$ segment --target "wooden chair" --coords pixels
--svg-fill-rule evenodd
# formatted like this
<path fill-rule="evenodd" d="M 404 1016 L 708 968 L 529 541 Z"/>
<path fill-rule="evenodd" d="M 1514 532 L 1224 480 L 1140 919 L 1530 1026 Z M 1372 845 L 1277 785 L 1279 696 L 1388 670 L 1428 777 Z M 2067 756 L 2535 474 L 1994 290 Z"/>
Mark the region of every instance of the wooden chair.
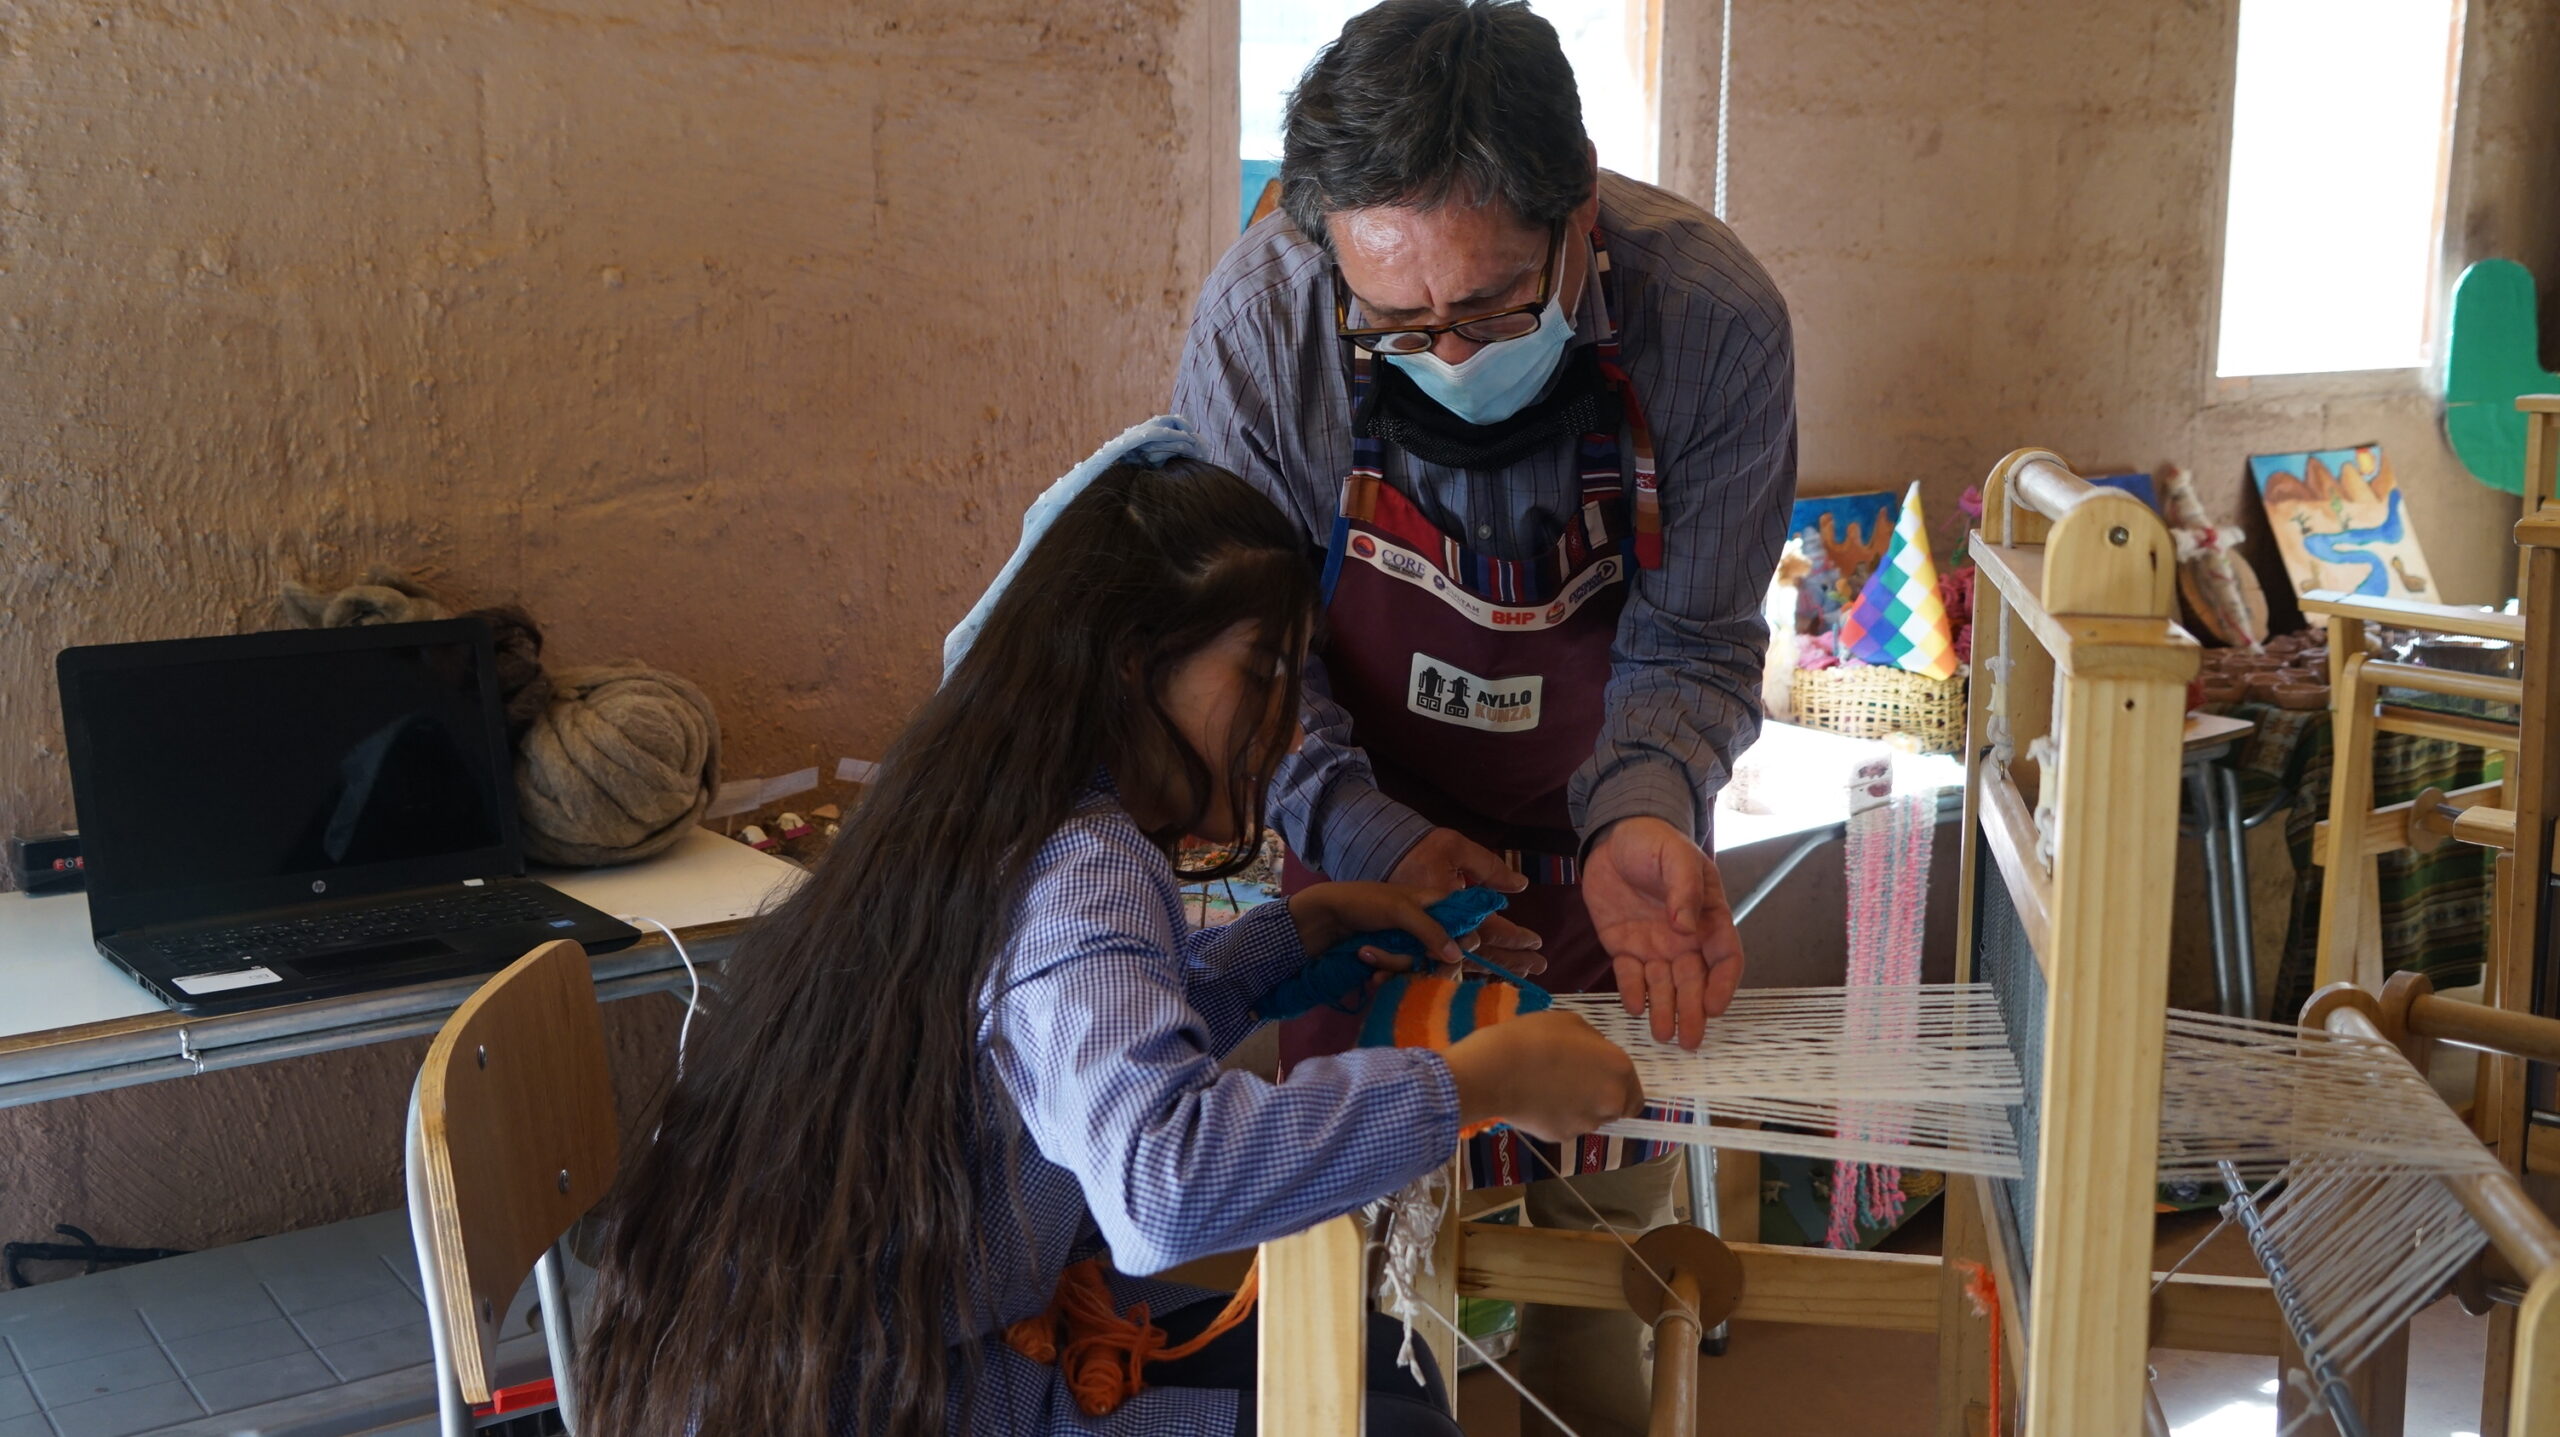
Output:
<path fill-rule="evenodd" d="M 599 1012 L 586 955 L 577 943 L 561 941 L 540 946 L 493 978 L 463 1003 L 432 1043 L 414 1086 L 407 1128 L 407 1182 L 412 1231 L 430 1325 L 444 1437 L 470 1437 L 473 1405 L 490 1402 L 499 1325 L 530 1270 L 536 1279 L 562 1423 L 575 1434 L 579 1412 L 572 1384 L 575 1346 L 564 1278 L 562 1235 L 605 1194 L 618 1167 L 618 1125 Z"/>

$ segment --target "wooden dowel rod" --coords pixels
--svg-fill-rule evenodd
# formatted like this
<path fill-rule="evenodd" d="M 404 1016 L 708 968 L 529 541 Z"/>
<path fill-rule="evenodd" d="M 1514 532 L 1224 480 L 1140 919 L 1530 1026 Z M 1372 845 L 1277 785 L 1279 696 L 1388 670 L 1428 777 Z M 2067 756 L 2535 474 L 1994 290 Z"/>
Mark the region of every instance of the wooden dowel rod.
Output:
<path fill-rule="evenodd" d="M 2363 669 L 2364 680 L 2371 685 L 2514 705 L 2523 701 L 2520 679 L 2381 660 L 2370 660 Z"/>
<path fill-rule="evenodd" d="M 2374 728 L 2379 732 L 2438 739 L 2510 753 L 2518 752 L 2520 737 L 2517 725 L 2459 715 L 2432 712 L 2399 705 L 2380 705 L 2375 711 Z"/>
<path fill-rule="evenodd" d="M 2560 1021 L 2431 994 L 2416 997 L 2409 1005 L 2408 1024 L 2413 1033 L 2427 1038 L 2492 1053 L 2560 1064 Z"/>
<path fill-rule="evenodd" d="M 2411 846 L 2411 827 L 2417 820 L 2417 803 L 2415 799 L 2371 809 L 2363 826 L 2362 851 L 2368 856 Z M 2487 802 L 2503 790 L 2504 780 L 2492 780 L 2443 793 L 2444 800 L 2456 807 Z M 2322 819 L 2315 826 L 2312 848 L 2315 863 L 2326 863 L 2329 851 L 2328 820 Z"/>
<path fill-rule="evenodd" d="M 2442 839 L 2449 838 L 2477 846 L 2512 849 L 2516 840 L 2516 813 L 2477 796 L 2470 802 L 2460 801 L 2432 785 L 2413 799 L 2406 811 L 2406 846 L 2425 852 L 2439 845 Z M 2502 783 L 2479 786 L 2493 790 L 2504 788 Z"/>
<path fill-rule="evenodd" d="M 2477 846 L 2509 850 L 2516 845 L 2516 815 L 2513 810 L 2479 804 L 2461 811 L 2449 822 L 2449 832 L 2456 840 Z"/>
<path fill-rule="evenodd" d="M 1702 1296 L 1697 1280 L 1684 1269 L 1674 1268 L 1667 1279 L 1673 1300 L 1655 1324 L 1650 1437 L 1694 1437 L 1698 1430 L 1697 1395 L 1699 1345 L 1703 1335 L 1689 1314 L 1697 1311 Z"/>
<path fill-rule="evenodd" d="M 2299 596 L 2302 612 L 2350 620 L 2360 624 L 2371 623 L 2518 643 L 2525 637 L 2525 621 L 2520 615 L 2406 599 L 2366 597 L 2335 590 L 2314 589 Z M 2333 658 L 2342 656 L 2339 647 L 2332 645 Z"/>
<path fill-rule="evenodd" d="M 2011 491 L 2017 502 L 2050 520 L 2059 521 L 2075 506 L 2102 491 L 2089 482 L 2049 459 L 2035 458 L 2023 463 L 2013 475 Z"/>
<path fill-rule="evenodd" d="M 2502 1169 L 2494 1172 L 2445 1175 L 2442 1181 L 2529 1284 L 2548 1271 L 2560 1270 L 2560 1232 L 2527 1195 L 2514 1175 Z M 2330 1031 L 2386 1044 L 2390 1041 L 2370 1016 L 2351 1005 L 2338 1005 L 2324 1014 L 2322 1020 Z"/>

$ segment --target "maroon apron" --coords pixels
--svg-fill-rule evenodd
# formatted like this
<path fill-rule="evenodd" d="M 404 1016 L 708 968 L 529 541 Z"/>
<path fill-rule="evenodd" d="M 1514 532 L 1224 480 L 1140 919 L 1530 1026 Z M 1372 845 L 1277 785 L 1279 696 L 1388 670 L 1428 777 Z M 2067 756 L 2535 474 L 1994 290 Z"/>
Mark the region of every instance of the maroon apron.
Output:
<path fill-rule="evenodd" d="M 1568 814 L 1567 783 L 1592 754 L 1603 724 L 1612 647 L 1632 568 L 1661 564 L 1651 436 L 1617 356 L 1614 283 L 1601 234 L 1590 236 L 1602 300 L 1601 368 L 1620 401 L 1634 463 L 1625 465 L 1617 433 L 1587 433 L 1578 440 L 1583 502 L 1549 552 L 1517 561 L 1474 553 L 1382 478 L 1384 444 L 1357 434 L 1323 570 L 1329 635 L 1324 657 L 1333 697 L 1353 715 L 1353 741 L 1368 753 L 1380 792 L 1502 855 L 1530 880 L 1504 914 L 1543 938 L 1541 985 L 1565 993 L 1610 987 L 1611 968 L 1579 890 L 1579 841 Z M 1355 1046 L 1361 1015 L 1322 1008 L 1281 1026 L 1282 1065 Z M 1507 1185 L 1552 1174 L 1524 1162 L 1508 1130 L 1474 1139 L 1469 1156 L 1475 1186 Z M 1651 1156 L 1657 1145 L 1594 1137 L 1581 1140 L 1571 1167 L 1594 1171 Z M 1370 355 L 1353 346 L 1350 398 L 1356 415 L 1372 381 Z M 1324 880 L 1290 856 L 1283 867 L 1284 893 Z"/>

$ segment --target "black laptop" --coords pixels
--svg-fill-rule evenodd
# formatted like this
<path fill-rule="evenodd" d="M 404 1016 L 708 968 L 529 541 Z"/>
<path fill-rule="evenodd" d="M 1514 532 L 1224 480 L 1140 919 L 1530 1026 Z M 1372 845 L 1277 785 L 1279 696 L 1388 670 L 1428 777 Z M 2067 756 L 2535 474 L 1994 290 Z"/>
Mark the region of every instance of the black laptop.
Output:
<path fill-rule="evenodd" d="M 221 1013 L 497 970 L 547 939 L 572 938 L 597 953 L 635 942 L 637 930 L 524 875 L 512 775 L 489 630 L 476 619 L 69 648 L 58 654 L 57 669 L 96 947 L 180 1012 Z"/>

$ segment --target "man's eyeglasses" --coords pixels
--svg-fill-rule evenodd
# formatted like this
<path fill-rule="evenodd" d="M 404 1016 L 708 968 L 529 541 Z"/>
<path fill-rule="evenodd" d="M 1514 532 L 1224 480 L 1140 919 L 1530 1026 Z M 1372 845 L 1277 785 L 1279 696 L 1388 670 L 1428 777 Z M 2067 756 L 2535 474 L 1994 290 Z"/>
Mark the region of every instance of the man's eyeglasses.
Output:
<path fill-rule="evenodd" d="M 1538 329 L 1556 287 L 1565 226 L 1558 225 L 1553 232 L 1538 294 L 1530 303 L 1448 324 L 1432 326 L 1355 327 L 1351 322 L 1350 293 L 1336 266 L 1333 273 L 1338 336 L 1373 354 L 1410 355 L 1431 350 L 1440 335 L 1450 333 L 1482 345 L 1525 337 Z"/>

